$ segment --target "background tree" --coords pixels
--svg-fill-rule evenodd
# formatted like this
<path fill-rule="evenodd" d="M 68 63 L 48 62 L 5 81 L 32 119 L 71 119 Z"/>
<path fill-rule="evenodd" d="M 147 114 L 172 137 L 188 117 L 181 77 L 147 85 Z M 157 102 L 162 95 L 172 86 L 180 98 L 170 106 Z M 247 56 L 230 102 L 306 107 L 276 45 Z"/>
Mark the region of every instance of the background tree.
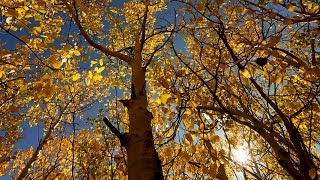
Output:
<path fill-rule="evenodd" d="M 319 127 L 316 125 L 319 111 L 319 53 L 316 48 L 320 45 L 312 39 L 318 39 L 318 22 L 314 13 L 319 11 L 319 6 L 311 2 L 294 2 L 288 1 L 256 4 L 249 1 L 235 1 L 228 3 L 221 1 L 184 1 L 185 5 L 188 12 L 184 19 L 185 27 L 184 36 L 188 45 L 186 52 L 179 52 L 172 46 L 177 59 L 183 63 L 184 76 L 178 77 L 175 81 L 180 87 L 184 87 L 190 96 L 189 107 L 199 111 L 198 123 L 203 123 L 210 127 L 212 122 L 205 122 L 201 117 L 203 113 L 211 114 L 219 125 L 214 129 L 222 131 L 226 140 L 227 154 L 223 152 L 219 154 L 230 161 L 233 149 L 240 145 L 246 145 L 253 156 L 250 166 L 252 171 L 251 175 L 258 179 L 263 179 L 280 176 L 285 174 L 294 179 L 318 179 L 317 170 L 319 165 L 318 148 Z M 189 131 L 194 131 L 192 125 Z M 205 136 L 202 141 L 206 144 Z M 206 134 L 206 127 L 202 132 Z M 277 165 L 283 167 L 277 169 Z M 240 137 L 244 141 L 239 141 Z"/>

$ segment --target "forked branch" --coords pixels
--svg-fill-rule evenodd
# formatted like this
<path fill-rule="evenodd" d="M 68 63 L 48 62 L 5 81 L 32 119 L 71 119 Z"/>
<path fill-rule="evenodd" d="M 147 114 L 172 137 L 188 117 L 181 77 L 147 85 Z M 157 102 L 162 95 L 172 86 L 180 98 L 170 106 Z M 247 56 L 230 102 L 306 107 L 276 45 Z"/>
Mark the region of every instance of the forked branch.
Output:
<path fill-rule="evenodd" d="M 68 3 L 67 0 L 63 0 L 64 5 L 65 5 L 70 12 L 73 19 L 77 26 L 80 31 L 81 35 L 85 38 L 90 45 L 104 53 L 106 55 L 115 57 L 120 59 L 126 62 L 130 65 L 131 65 L 132 58 L 131 57 L 116 51 L 113 51 L 95 42 L 87 33 L 81 24 L 77 14 L 77 9 L 73 9 Z M 75 4 L 74 7 L 75 8 L 76 8 Z"/>

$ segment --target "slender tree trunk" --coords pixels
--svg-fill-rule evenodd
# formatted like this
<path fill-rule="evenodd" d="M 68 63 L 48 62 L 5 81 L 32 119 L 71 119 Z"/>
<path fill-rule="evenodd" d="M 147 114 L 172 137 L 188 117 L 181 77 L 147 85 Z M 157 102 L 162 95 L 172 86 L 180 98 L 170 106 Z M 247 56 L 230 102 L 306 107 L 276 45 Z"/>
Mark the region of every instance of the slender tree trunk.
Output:
<path fill-rule="evenodd" d="M 124 104 L 128 109 L 130 126 L 129 124 L 129 133 L 125 134 L 125 147 L 127 152 L 128 158 L 128 172 L 129 180 L 157 180 L 163 179 L 163 175 L 162 171 L 161 162 L 155 149 L 153 137 L 152 132 L 151 121 L 153 117 L 152 113 L 147 110 L 148 103 L 146 91 L 145 73 L 146 73 L 145 69 L 141 65 L 141 60 L 138 55 L 138 59 L 132 64 L 132 83 L 131 96 L 130 100 L 125 100 Z"/>

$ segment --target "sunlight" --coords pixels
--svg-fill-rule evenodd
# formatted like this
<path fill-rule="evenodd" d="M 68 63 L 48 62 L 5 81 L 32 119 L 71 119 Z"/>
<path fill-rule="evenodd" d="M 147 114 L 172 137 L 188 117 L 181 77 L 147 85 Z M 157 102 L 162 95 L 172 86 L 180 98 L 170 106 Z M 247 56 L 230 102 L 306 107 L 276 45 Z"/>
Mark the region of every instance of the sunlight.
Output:
<path fill-rule="evenodd" d="M 245 164 L 249 159 L 249 153 L 248 149 L 244 146 L 242 146 L 238 147 L 238 148 L 234 150 L 233 155 L 236 161 L 241 164 Z"/>
<path fill-rule="evenodd" d="M 210 116 L 205 113 L 202 113 L 203 117 L 207 120 L 211 120 Z"/>

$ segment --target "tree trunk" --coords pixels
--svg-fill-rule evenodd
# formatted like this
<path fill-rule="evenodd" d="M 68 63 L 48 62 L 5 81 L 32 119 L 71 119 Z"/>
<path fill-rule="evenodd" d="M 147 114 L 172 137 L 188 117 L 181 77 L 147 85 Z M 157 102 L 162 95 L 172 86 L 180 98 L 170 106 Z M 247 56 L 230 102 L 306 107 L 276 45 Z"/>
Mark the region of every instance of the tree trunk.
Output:
<path fill-rule="evenodd" d="M 146 26 L 149 2 L 146 0 L 146 7 L 142 25 L 140 31 L 138 31 L 135 37 L 134 58 L 118 52 L 116 52 L 104 47 L 97 43 L 87 34 L 80 21 L 74 4 L 69 4 L 67 0 L 63 0 L 64 4 L 70 12 L 73 19 L 77 25 L 82 35 L 91 46 L 99 50 L 108 56 L 112 56 L 120 59 L 127 63 L 131 66 L 132 70 L 131 99 L 127 100 L 122 100 L 122 103 L 128 108 L 129 116 L 129 133 L 124 135 L 124 141 L 122 145 L 124 145 L 126 149 L 128 158 L 128 174 L 129 180 L 157 180 L 163 179 L 163 175 L 162 171 L 161 162 L 155 149 L 152 132 L 151 121 L 153 117 L 152 113 L 148 111 L 148 103 L 146 91 L 146 84 L 145 80 L 146 70 L 142 65 L 142 51 L 145 40 Z M 122 141 L 122 136 L 118 135 Z"/>
<path fill-rule="evenodd" d="M 146 93 L 145 70 L 141 65 L 139 60 L 132 64 L 132 80 L 131 99 L 123 102 L 128 109 L 130 126 L 129 124 L 129 133 L 125 134 L 125 142 L 124 144 L 127 152 L 128 158 L 128 172 L 129 180 L 157 180 L 163 179 L 163 175 L 162 171 L 161 162 L 155 149 L 152 132 L 151 121 L 153 117 L 152 113 L 148 111 L 147 106 L 148 106 L 148 102 Z"/>

